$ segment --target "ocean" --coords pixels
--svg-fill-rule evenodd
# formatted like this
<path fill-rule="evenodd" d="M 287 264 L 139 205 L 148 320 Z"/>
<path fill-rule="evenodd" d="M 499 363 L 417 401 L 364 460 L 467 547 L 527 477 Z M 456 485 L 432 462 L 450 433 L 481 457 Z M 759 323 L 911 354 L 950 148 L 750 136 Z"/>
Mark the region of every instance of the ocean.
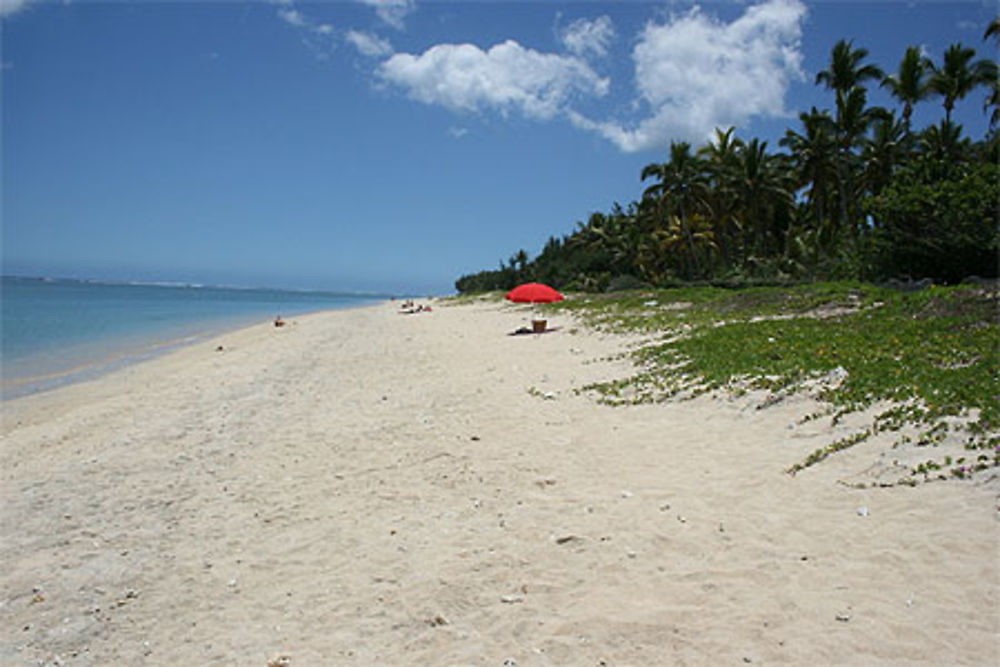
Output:
<path fill-rule="evenodd" d="M 0 398 L 5 400 L 89 378 L 215 334 L 264 321 L 317 311 L 360 307 L 386 299 L 382 296 L 329 292 L 231 288 L 165 284 L 121 284 L 62 279 L 3 277 L 0 281 Z"/>

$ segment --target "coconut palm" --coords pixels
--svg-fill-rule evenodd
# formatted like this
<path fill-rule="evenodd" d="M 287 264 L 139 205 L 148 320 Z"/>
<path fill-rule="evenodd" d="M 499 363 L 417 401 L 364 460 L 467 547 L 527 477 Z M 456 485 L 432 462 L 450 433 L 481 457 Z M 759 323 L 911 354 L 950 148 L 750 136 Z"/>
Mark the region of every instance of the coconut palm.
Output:
<path fill-rule="evenodd" d="M 779 143 L 788 149 L 796 177 L 796 187 L 808 187 L 805 193 L 813 210 L 816 226 L 820 229 L 826 229 L 826 205 L 830 197 L 830 187 L 837 180 L 836 163 L 836 155 L 837 151 L 834 122 L 828 112 L 813 107 L 809 113 L 802 112 L 798 115 L 804 129 L 801 134 L 789 129 Z"/>
<path fill-rule="evenodd" d="M 873 134 L 863 142 L 862 161 L 865 166 L 864 171 L 865 188 L 872 194 L 877 195 L 891 182 L 892 176 L 897 166 L 905 161 L 908 132 L 905 122 L 891 116 L 875 121 Z"/>
<path fill-rule="evenodd" d="M 734 136 L 735 128 L 731 127 L 725 130 L 715 128 L 715 142 L 710 142 L 698 150 L 698 155 L 702 160 L 707 182 L 706 196 L 704 200 L 705 207 L 712 224 L 712 230 L 724 263 L 728 265 L 732 257 L 732 243 L 739 231 L 734 214 L 735 210 L 735 201 L 731 194 L 733 179 L 739 165 L 739 150 L 744 144 L 742 140 Z"/>
<path fill-rule="evenodd" d="M 739 149 L 739 169 L 734 184 L 734 192 L 739 208 L 739 215 L 743 222 L 743 228 L 748 231 L 757 252 L 771 251 L 782 232 L 781 223 L 793 201 L 792 182 L 778 157 L 767 152 L 767 143 L 754 138 Z"/>
<path fill-rule="evenodd" d="M 990 94 L 983 106 L 985 110 L 991 107 L 993 110 L 990 116 L 990 124 L 991 128 L 995 128 L 1000 121 L 1000 77 L 994 77 L 993 81 L 990 85 Z"/>
<path fill-rule="evenodd" d="M 643 238 L 638 248 L 636 265 L 640 272 L 661 281 L 674 273 L 689 278 L 696 276 L 699 270 L 698 255 L 708 255 L 717 248 L 710 221 L 702 214 L 694 214 L 685 222 L 678 215 L 670 214 L 666 218 L 661 226 Z M 692 253 L 692 247 L 698 248 L 699 253 Z"/>
<path fill-rule="evenodd" d="M 840 40 L 835 45 L 831 53 L 830 63 L 827 69 L 818 73 L 815 80 L 817 84 L 823 83 L 827 88 L 837 92 L 845 93 L 856 87 L 862 87 L 867 80 L 884 80 L 884 72 L 874 64 L 863 64 L 864 59 L 868 56 L 868 50 L 863 48 L 853 49 L 853 41 Z"/>
<path fill-rule="evenodd" d="M 892 96 L 903 104 L 902 116 L 906 134 L 911 135 L 911 118 L 914 106 L 918 102 L 927 98 L 930 93 L 926 80 L 927 63 L 925 58 L 918 47 L 910 46 L 906 51 L 896 74 L 887 75 L 882 82 L 882 86 L 888 88 Z"/>
<path fill-rule="evenodd" d="M 671 142 L 669 162 L 663 163 L 653 163 L 644 167 L 641 173 L 641 180 L 645 181 L 649 178 L 655 178 L 657 182 L 645 189 L 643 197 L 651 197 L 662 201 L 668 198 L 682 205 L 693 201 L 693 196 L 702 182 L 698 177 L 699 167 L 697 158 L 691 151 L 691 145 L 687 142 Z"/>
<path fill-rule="evenodd" d="M 967 138 L 962 138 L 963 126 L 944 119 L 940 124 L 926 128 L 920 137 L 920 146 L 923 153 L 941 163 L 953 164 L 964 160 L 964 156 L 970 155 L 971 149 L 971 141 Z"/>
<path fill-rule="evenodd" d="M 990 119 L 991 128 L 995 128 L 1000 120 L 1000 79 L 994 71 L 990 94 L 986 102 L 986 107 L 992 107 L 993 109 Z M 990 23 L 983 35 L 983 39 L 988 39 L 992 36 L 997 42 L 1000 47 L 1000 18 L 994 18 Z"/>
<path fill-rule="evenodd" d="M 689 224 L 690 217 L 702 203 L 705 183 L 698 158 L 691 152 L 691 145 L 687 142 L 672 142 L 670 148 L 670 159 L 668 163 L 647 165 L 641 172 L 641 181 L 651 177 L 659 180 L 644 191 L 643 196 L 656 199 L 661 217 L 666 207 L 677 213 L 687 239 L 695 273 L 700 273 L 700 264 L 695 246 L 694 236 Z"/>
<path fill-rule="evenodd" d="M 852 173 L 855 169 L 852 151 L 867 127 L 865 107 L 867 100 L 864 84 L 869 80 L 882 81 L 886 76 L 876 65 L 864 63 L 869 51 L 863 48 L 854 49 L 852 41 L 840 40 L 833 47 L 829 67 L 816 75 L 816 84 L 822 83 L 835 92 L 836 110 L 835 130 L 837 149 L 836 165 L 839 220 L 839 229 L 853 229 L 853 212 L 855 208 Z"/>
<path fill-rule="evenodd" d="M 860 146 L 862 140 L 871 124 L 876 120 L 887 116 L 887 111 L 879 107 L 871 108 L 867 107 L 867 94 L 864 88 L 856 87 L 845 93 L 837 92 L 837 120 L 835 124 L 836 131 L 837 157 L 835 164 L 835 172 L 837 176 L 838 194 L 839 228 L 852 233 L 856 231 L 855 227 L 858 205 L 855 189 L 855 174 L 858 169 L 857 158 L 854 149 Z"/>
<path fill-rule="evenodd" d="M 997 37 L 1000 41 L 1000 18 L 995 17 L 990 23 L 984 33 L 984 40 L 992 36 Z"/>
<path fill-rule="evenodd" d="M 706 162 L 706 166 L 712 173 L 717 173 L 723 169 L 733 166 L 738 160 L 737 149 L 743 145 L 743 141 L 734 135 L 736 127 L 730 127 L 724 131 L 720 128 L 715 128 L 715 140 L 698 149 L 698 155 Z"/>
<path fill-rule="evenodd" d="M 867 92 L 862 88 L 856 87 L 844 95 L 838 94 L 837 105 L 838 120 L 836 126 L 839 136 L 840 148 L 846 153 L 861 145 L 861 141 L 871 125 L 876 121 L 891 118 L 892 114 L 882 107 L 867 107 Z"/>
<path fill-rule="evenodd" d="M 952 112 L 956 102 L 962 99 L 980 85 L 989 85 L 997 80 L 996 63 L 984 60 L 973 61 L 977 53 L 974 49 L 953 43 L 944 53 L 940 67 L 928 60 L 931 72 L 928 85 L 933 94 L 940 96 L 945 110 L 945 121 L 950 123 Z"/>

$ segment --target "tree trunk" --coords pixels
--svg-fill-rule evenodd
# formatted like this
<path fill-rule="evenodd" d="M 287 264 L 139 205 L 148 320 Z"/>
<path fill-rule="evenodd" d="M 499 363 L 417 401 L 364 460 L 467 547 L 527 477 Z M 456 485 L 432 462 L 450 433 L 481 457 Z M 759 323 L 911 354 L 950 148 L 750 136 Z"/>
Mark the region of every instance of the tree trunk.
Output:
<path fill-rule="evenodd" d="M 688 242 L 695 277 L 701 274 L 700 266 L 696 252 L 693 236 L 687 219 L 686 208 L 682 202 L 680 206 L 681 220 L 681 224 Z"/>

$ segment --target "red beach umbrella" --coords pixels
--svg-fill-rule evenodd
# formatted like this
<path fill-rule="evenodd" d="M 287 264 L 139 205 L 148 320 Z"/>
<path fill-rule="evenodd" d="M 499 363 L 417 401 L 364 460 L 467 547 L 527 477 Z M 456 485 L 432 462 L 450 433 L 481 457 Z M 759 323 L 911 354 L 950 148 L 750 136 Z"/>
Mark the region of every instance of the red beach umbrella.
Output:
<path fill-rule="evenodd" d="M 563 300 L 564 296 L 559 292 L 553 288 L 547 285 L 538 283 L 526 283 L 516 287 L 506 294 L 505 298 L 513 302 L 520 303 L 550 303 Z"/>

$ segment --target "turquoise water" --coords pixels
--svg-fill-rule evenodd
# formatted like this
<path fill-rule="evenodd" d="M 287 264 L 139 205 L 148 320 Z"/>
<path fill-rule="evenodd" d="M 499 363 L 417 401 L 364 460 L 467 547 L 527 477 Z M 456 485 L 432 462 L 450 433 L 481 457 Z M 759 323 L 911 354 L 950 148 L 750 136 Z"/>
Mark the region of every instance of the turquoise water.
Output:
<path fill-rule="evenodd" d="M 0 286 L 0 395 L 6 399 L 54 387 L 67 382 L 87 378 L 210 335 L 254 323 L 316 311 L 357 307 L 381 301 L 383 297 L 346 294 L 268 289 L 244 289 L 175 285 L 106 284 L 82 281 L 3 277 Z"/>

